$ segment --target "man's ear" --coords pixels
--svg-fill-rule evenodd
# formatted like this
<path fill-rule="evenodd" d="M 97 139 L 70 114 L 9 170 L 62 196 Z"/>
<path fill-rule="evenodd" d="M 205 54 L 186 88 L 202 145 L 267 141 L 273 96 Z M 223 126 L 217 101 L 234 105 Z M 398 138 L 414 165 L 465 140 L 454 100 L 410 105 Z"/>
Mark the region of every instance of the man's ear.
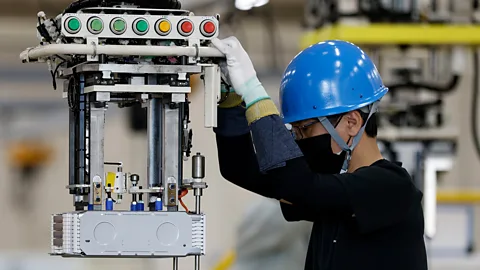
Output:
<path fill-rule="evenodd" d="M 361 116 L 359 112 L 357 111 L 353 111 L 346 114 L 345 117 L 347 121 L 347 132 L 350 137 L 353 137 L 357 135 L 360 130 L 362 126 L 363 121 Z"/>

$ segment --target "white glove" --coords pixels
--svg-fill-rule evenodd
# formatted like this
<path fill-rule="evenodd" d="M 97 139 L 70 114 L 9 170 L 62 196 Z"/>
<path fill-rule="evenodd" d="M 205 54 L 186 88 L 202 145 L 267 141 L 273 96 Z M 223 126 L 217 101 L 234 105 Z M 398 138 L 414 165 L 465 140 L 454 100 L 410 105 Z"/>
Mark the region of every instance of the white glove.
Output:
<path fill-rule="evenodd" d="M 222 71 L 229 81 L 237 94 L 242 97 L 242 98 L 246 104 L 247 108 L 257 102 L 264 99 L 270 98 L 269 96 L 260 82 L 257 77 L 256 72 L 248 55 L 237 38 L 232 36 L 222 40 L 216 38 L 212 39 L 212 44 L 226 56 L 226 64 L 220 64 Z"/>

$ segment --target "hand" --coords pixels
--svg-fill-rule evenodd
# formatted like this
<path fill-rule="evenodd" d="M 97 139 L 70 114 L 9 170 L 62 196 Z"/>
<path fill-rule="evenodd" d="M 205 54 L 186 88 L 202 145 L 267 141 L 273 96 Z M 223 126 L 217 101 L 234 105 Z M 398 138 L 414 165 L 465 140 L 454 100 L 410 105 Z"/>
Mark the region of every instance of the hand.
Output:
<path fill-rule="evenodd" d="M 247 53 L 243 48 L 241 44 L 236 37 L 232 36 L 222 40 L 216 38 L 212 40 L 212 44 L 220 51 L 226 56 L 226 62 L 221 63 L 220 66 L 224 74 L 230 82 L 232 87 L 235 89 L 239 89 L 248 82 L 252 78 L 256 77 L 256 72 L 250 59 Z M 242 95 L 242 92 L 237 94 Z"/>
<path fill-rule="evenodd" d="M 226 56 L 226 62 L 220 64 L 223 73 L 237 94 L 242 97 L 248 107 L 257 102 L 264 99 L 270 98 L 256 76 L 256 72 L 248 55 L 236 37 L 230 37 L 222 40 L 216 38 L 211 41 L 213 45 Z"/>

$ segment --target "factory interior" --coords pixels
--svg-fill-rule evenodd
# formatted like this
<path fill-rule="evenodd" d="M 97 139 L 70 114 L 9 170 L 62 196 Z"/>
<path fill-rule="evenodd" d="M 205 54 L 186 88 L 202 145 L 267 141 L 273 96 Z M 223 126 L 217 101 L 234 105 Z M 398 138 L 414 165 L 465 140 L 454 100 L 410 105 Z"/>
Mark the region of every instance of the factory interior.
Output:
<path fill-rule="evenodd" d="M 319 42 L 338 39 L 351 42 L 362 48 L 374 61 L 389 91 L 380 106 L 379 144 L 386 159 L 402 162 L 417 186 L 424 193 L 425 233 L 429 270 L 480 270 L 480 118 L 479 100 L 480 96 L 480 0 L 253 0 L 180 0 L 183 9 L 202 16 L 219 15 L 219 37 L 235 36 L 239 39 L 252 60 L 260 80 L 277 105 L 282 74 L 288 64 L 302 49 Z M 0 270 L 81 270 L 98 269 L 107 270 L 172 269 L 172 259 L 134 258 L 65 258 L 51 255 L 51 214 L 73 211 L 72 198 L 66 189 L 69 175 L 69 104 L 62 96 L 62 83 L 53 79 L 45 63 L 22 63 L 19 54 L 27 48 L 37 46 L 37 12 L 42 11 L 52 18 L 61 13 L 73 0 L 0 0 L 0 201 Z M 205 182 L 209 185 L 202 195 L 202 210 L 208 218 L 206 230 L 206 251 L 201 260 L 201 269 L 216 270 L 249 270 L 254 269 L 303 270 L 311 225 L 307 222 L 288 222 L 283 219 L 278 202 L 259 196 L 234 185 L 222 178 L 219 169 L 215 136 L 211 128 L 204 128 L 204 86 L 199 76 L 192 76 L 189 98 L 191 127 L 193 131 L 192 155 L 198 152 L 205 156 Z M 125 172 L 134 173 L 144 180 L 147 176 L 147 110 L 138 106 L 123 108 L 111 105 L 105 115 L 104 156 L 106 161 L 122 162 Z M 180 258 L 174 269 L 186 270 L 194 269 L 194 257 Z M 193 208 L 196 199 L 191 191 L 181 203 Z M 130 197 L 126 195 L 116 209 L 128 210 Z M 190 159 L 183 167 L 185 176 L 191 175 Z M 287 230 L 291 239 L 287 241 L 273 240 L 284 236 Z M 279 260 L 278 266 L 272 267 L 271 260 Z M 279 244 L 275 247 L 265 247 L 270 242 Z"/>

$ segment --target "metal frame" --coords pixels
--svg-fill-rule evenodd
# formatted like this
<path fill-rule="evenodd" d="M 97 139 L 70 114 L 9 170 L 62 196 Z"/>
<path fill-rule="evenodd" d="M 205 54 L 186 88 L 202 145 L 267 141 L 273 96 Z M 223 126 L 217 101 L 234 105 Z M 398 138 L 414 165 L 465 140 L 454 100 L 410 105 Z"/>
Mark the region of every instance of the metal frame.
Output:
<path fill-rule="evenodd" d="M 201 210 L 201 197 L 207 185 L 204 181 L 205 175 L 205 157 L 198 153 L 192 157 L 192 179 L 185 179 L 183 173 L 183 161 L 190 156 L 191 140 L 188 113 L 188 95 L 191 91 L 189 77 L 194 74 L 201 74 L 205 83 L 204 105 L 205 109 L 204 127 L 217 127 L 217 103 L 220 98 L 220 69 L 213 58 L 225 58 L 221 52 L 205 43 L 218 34 L 218 26 L 214 36 L 201 39 L 197 34 L 186 38 L 183 46 L 170 46 L 163 43 L 135 42 L 131 45 L 120 42 L 125 45 L 105 45 L 103 41 L 110 38 L 99 33 L 95 36 L 83 36 L 83 41 L 59 38 L 56 44 L 43 43 L 35 48 L 28 48 L 19 55 L 23 62 L 47 62 L 50 68 L 56 64 L 57 78 L 65 80 L 63 95 L 69 102 L 69 178 L 67 188 L 72 196 L 75 212 L 52 215 L 52 254 L 67 257 L 163 257 L 173 257 L 173 269 L 178 269 L 178 257 L 195 256 L 195 270 L 200 270 L 200 257 L 205 252 L 205 218 Z M 123 171 L 125 167 L 122 162 L 106 162 L 104 156 L 106 110 L 110 104 L 117 104 L 121 107 L 126 107 L 140 102 L 147 110 L 147 139 L 148 147 L 146 188 L 141 188 L 139 175 Z M 192 234 L 191 245 L 183 246 L 164 245 L 160 250 L 146 239 L 169 237 L 170 233 L 155 234 L 154 230 L 160 221 L 171 224 L 182 234 Z M 129 241 L 120 243 L 114 239 L 108 244 L 97 245 L 92 242 L 96 237 L 97 227 L 108 224 L 121 231 L 115 236 Z M 192 190 L 195 197 L 195 212 L 179 212 L 180 192 L 184 190 Z M 131 211 L 114 211 L 115 202 L 111 195 L 116 194 L 116 203 L 120 203 L 125 193 L 132 195 Z M 195 16 L 191 12 L 188 18 L 197 23 L 209 18 L 218 22 L 215 17 Z M 202 252 L 193 252 L 186 249 L 202 245 Z M 80 16 L 85 19 L 93 9 L 86 8 Z M 170 21 L 177 21 L 187 17 L 170 15 Z M 166 57 L 158 60 L 162 65 L 152 63 L 151 57 Z M 106 166 L 117 166 L 117 172 L 107 172 Z M 141 37 L 132 35 L 126 39 L 144 40 L 146 36 Z M 136 226 L 139 231 L 131 232 L 127 229 Z M 177 57 L 179 62 L 171 62 L 169 57 Z M 144 205 L 142 198 L 143 194 L 149 197 Z M 39 22 L 45 19 L 39 15 Z M 159 14 L 167 10 L 158 10 Z"/>
<path fill-rule="evenodd" d="M 425 227 L 425 236 L 430 239 L 434 237 L 436 232 L 436 224 L 437 202 L 437 173 L 443 171 L 449 171 L 453 166 L 453 162 L 452 157 L 444 156 L 427 156 L 424 161 L 424 205 Z"/>

